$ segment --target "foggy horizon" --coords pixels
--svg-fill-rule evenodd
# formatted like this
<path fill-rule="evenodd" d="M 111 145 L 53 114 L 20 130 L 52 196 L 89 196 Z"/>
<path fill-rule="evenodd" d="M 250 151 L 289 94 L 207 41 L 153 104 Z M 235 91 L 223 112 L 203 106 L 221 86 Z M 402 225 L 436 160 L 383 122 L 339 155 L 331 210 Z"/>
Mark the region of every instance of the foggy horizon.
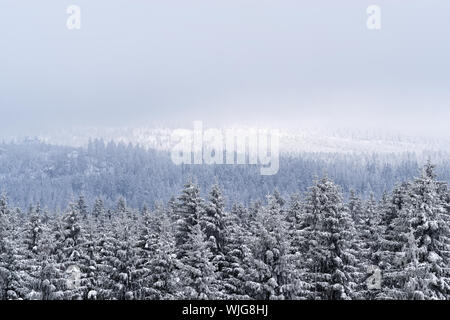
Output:
<path fill-rule="evenodd" d="M 302 1 L 204 1 L 182 2 L 142 1 L 130 5 L 123 1 L 62 1 L 56 5 L 51 1 L 30 2 L 5 0 L 0 5 L 0 37 L 3 42 L 0 58 L 0 111 L 2 118 L 0 137 L 36 135 L 45 132 L 76 127 L 191 127 L 193 120 L 201 120 L 213 127 L 223 127 L 235 124 L 307 129 L 311 127 L 396 132 L 408 135 L 449 136 L 449 101 L 450 47 L 444 34 L 450 27 L 446 12 L 450 12 L 450 4 L 437 1 L 378 1 L 382 11 L 382 29 L 375 31 L 366 29 L 368 3 L 347 0 L 337 4 L 330 1 L 317 1 L 313 4 Z M 65 25 L 67 17 L 66 7 L 75 3 L 81 8 L 81 30 L 68 30 Z"/>

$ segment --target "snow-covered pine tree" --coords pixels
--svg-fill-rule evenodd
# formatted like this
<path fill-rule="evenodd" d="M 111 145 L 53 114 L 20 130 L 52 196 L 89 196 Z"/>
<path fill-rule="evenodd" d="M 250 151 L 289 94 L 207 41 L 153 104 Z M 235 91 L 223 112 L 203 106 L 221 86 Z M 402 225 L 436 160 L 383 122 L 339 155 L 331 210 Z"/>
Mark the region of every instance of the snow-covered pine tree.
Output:
<path fill-rule="evenodd" d="M 96 221 L 97 222 L 101 219 L 105 219 L 105 210 L 104 206 L 103 201 L 101 198 L 97 198 L 94 203 L 94 205 L 92 211 L 92 215 Z"/>
<path fill-rule="evenodd" d="M 408 191 L 410 188 L 409 182 L 404 182 L 397 185 L 392 192 L 392 194 L 382 200 L 379 207 L 379 214 L 378 241 L 378 246 L 377 251 L 372 255 L 374 263 L 380 268 L 382 273 L 382 281 L 381 290 L 374 298 L 383 300 L 388 299 L 399 299 L 404 298 L 403 291 L 396 288 L 398 276 L 398 259 L 396 253 L 401 251 L 405 240 L 401 238 L 394 223 L 398 218 L 401 211 L 406 207 L 408 200 Z"/>
<path fill-rule="evenodd" d="M 404 208 L 408 201 L 408 191 L 410 187 L 408 182 L 402 182 L 395 187 L 391 194 L 385 194 L 381 200 L 378 207 L 378 217 L 377 240 L 378 244 L 376 250 L 372 256 L 373 263 L 380 268 L 382 275 L 381 291 L 375 294 L 374 299 L 378 299 L 382 300 L 389 299 L 401 299 L 403 294 L 401 290 L 397 290 L 395 287 L 397 277 L 397 268 L 396 270 L 397 260 L 396 253 L 402 250 L 403 242 L 394 227 L 394 221 L 398 218 L 399 214 Z"/>
<path fill-rule="evenodd" d="M 448 213 L 445 208 L 446 205 L 440 193 L 443 184 L 437 181 L 434 172 L 434 166 L 429 161 L 424 168 L 420 177 L 415 179 L 410 187 L 408 201 L 394 222 L 394 228 L 403 242 L 402 250 L 397 253 L 398 260 L 396 285 L 397 289 L 403 289 L 407 299 L 445 299 L 449 297 L 450 289 L 450 229 Z"/>
<path fill-rule="evenodd" d="M 182 295 L 182 299 L 192 299 L 197 300 L 214 299 L 219 295 L 215 266 L 211 263 L 212 255 L 208 244 L 205 240 L 205 235 L 202 230 L 200 224 L 196 224 L 190 228 L 190 232 L 183 249 L 184 253 L 180 259 L 180 280 Z"/>
<path fill-rule="evenodd" d="M 351 189 L 350 192 L 349 199 L 347 207 L 348 207 L 348 212 L 351 217 L 357 226 L 360 222 L 361 217 L 363 213 L 363 207 L 361 198 L 357 195 L 354 189 Z"/>
<path fill-rule="evenodd" d="M 8 198 L 6 194 L 7 193 L 2 193 L 2 194 L 0 197 L 0 215 L 4 217 L 5 217 L 9 214 L 10 210 L 8 206 Z"/>
<path fill-rule="evenodd" d="M 20 293 L 21 287 L 20 280 L 18 275 L 19 271 L 17 260 L 17 250 L 11 240 L 10 236 L 9 215 L 10 211 L 7 203 L 7 199 L 5 195 L 3 195 L 0 200 L 0 300 L 14 300 L 20 298 Z"/>
<path fill-rule="evenodd" d="M 204 214 L 200 216 L 200 223 L 205 235 L 212 254 L 211 260 L 217 273 L 216 278 L 221 282 L 219 275 L 223 267 L 225 256 L 225 217 L 224 219 L 225 211 L 225 203 L 220 189 L 217 183 L 211 189 L 208 200 L 205 204 Z M 219 287 L 223 287 L 220 282 Z"/>
<path fill-rule="evenodd" d="M 305 220 L 305 209 L 300 194 L 297 193 L 292 195 L 289 201 L 287 211 L 286 209 L 285 219 L 288 225 L 288 232 L 291 244 L 292 254 L 300 254 L 306 252 L 307 248 L 307 242 L 304 237 L 303 231 L 306 227 Z"/>
<path fill-rule="evenodd" d="M 301 260 L 300 253 L 293 255 L 292 251 L 290 239 L 288 231 L 288 225 L 281 210 L 279 198 L 273 196 L 269 196 L 267 206 L 261 208 L 258 212 L 252 227 L 252 239 L 251 243 L 252 247 L 254 268 L 253 275 L 246 284 L 251 291 L 251 297 L 257 299 L 291 299 L 298 298 L 304 295 L 305 285 L 303 281 L 303 271 L 295 262 Z"/>
<path fill-rule="evenodd" d="M 187 248 L 185 248 L 192 232 L 192 228 L 200 223 L 200 217 L 204 215 L 204 201 L 200 196 L 198 186 L 191 181 L 188 181 L 185 185 L 181 195 L 179 196 L 176 209 L 176 214 L 179 218 L 176 222 L 176 231 L 175 235 L 177 250 L 177 254 L 178 258 L 182 258 L 186 253 Z"/>
<path fill-rule="evenodd" d="M 76 206 L 77 211 L 78 209 L 79 217 L 82 219 L 86 220 L 88 216 L 88 207 L 86 203 L 84 195 L 80 195 L 77 201 Z"/>
<path fill-rule="evenodd" d="M 380 227 L 380 218 L 377 209 L 377 204 L 373 194 L 372 193 L 364 204 L 360 215 L 356 223 L 357 237 L 353 242 L 353 246 L 358 253 L 359 265 L 359 271 L 355 280 L 358 284 L 357 299 L 373 299 L 380 293 L 381 279 L 377 278 L 380 273 L 377 264 L 376 252 L 378 252 L 380 240 L 380 233 L 382 230 Z M 368 285 L 368 281 L 372 281 L 371 285 Z"/>
<path fill-rule="evenodd" d="M 161 300 L 164 299 L 173 299 L 177 297 L 179 293 L 179 282 L 178 267 L 175 249 L 175 240 L 170 219 L 165 211 L 162 207 L 158 206 L 153 213 L 147 211 L 144 213 L 142 226 L 140 232 L 140 236 L 137 242 L 137 252 L 136 275 L 139 279 L 139 292 L 135 296 L 143 299 Z"/>
<path fill-rule="evenodd" d="M 43 230 L 43 226 L 39 215 L 37 212 L 33 212 L 28 218 L 29 220 L 23 229 L 21 242 L 16 243 L 16 248 L 18 248 L 20 257 L 20 266 L 23 271 L 21 280 L 27 289 L 25 295 L 29 295 L 29 291 L 38 290 L 38 275 L 40 271 L 39 259 L 42 248 L 41 246 Z"/>
<path fill-rule="evenodd" d="M 251 237 L 250 229 L 243 225 L 243 220 L 250 222 L 245 218 L 248 216 L 246 208 L 241 205 L 234 204 L 231 212 L 225 212 L 224 221 L 225 225 L 224 230 L 224 235 L 225 243 L 224 250 L 225 256 L 219 274 L 219 290 L 225 299 L 250 299 L 250 290 L 247 290 L 246 285 L 253 267 L 253 255 L 248 241 Z"/>
<path fill-rule="evenodd" d="M 356 232 L 351 218 L 345 209 L 339 188 L 327 178 L 323 178 L 311 187 L 307 196 L 305 208 L 305 223 L 307 227 L 302 231 L 308 246 L 305 258 L 308 264 L 308 282 L 312 285 L 313 295 L 308 298 L 317 299 L 328 299 L 332 300 L 351 299 L 354 294 L 355 285 L 353 276 L 356 271 L 357 259 L 351 247 L 352 242 Z"/>
<path fill-rule="evenodd" d="M 130 226 L 124 223 L 119 219 L 113 228 L 112 232 L 102 239 L 100 256 L 101 262 L 99 277 L 99 283 L 101 287 L 99 294 L 99 298 L 104 299 L 131 300 L 135 299 L 134 293 L 137 289 L 139 279 L 135 278 L 136 258 L 136 253 L 133 235 L 130 231 Z"/>
<path fill-rule="evenodd" d="M 62 218 L 61 224 L 55 225 L 55 243 L 52 254 L 56 263 L 55 267 L 57 270 L 59 281 L 59 289 L 64 291 L 64 298 L 69 300 L 74 299 L 81 299 L 84 294 L 82 286 L 81 288 L 82 266 L 81 256 L 82 254 L 82 247 L 84 240 L 82 229 L 80 222 L 79 213 L 75 204 L 70 203 L 66 213 Z"/>
<path fill-rule="evenodd" d="M 117 201 L 117 207 L 116 205 L 115 215 L 119 217 L 122 217 L 130 215 L 129 214 L 129 210 L 128 212 L 126 201 L 124 197 L 120 196 Z"/>
<path fill-rule="evenodd" d="M 211 242 L 211 250 L 215 256 L 223 255 L 224 247 L 225 243 L 224 234 L 224 210 L 225 204 L 219 187 L 216 183 L 212 188 L 210 193 L 209 198 L 205 205 L 204 214 L 200 216 L 200 222 L 206 236 L 206 239 Z"/>
<path fill-rule="evenodd" d="M 96 300 L 98 296 L 99 265 L 101 262 L 100 256 L 97 245 L 98 228 L 95 217 L 91 217 L 87 216 L 87 219 L 83 220 L 83 241 L 80 246 L 80 254 L 78 266 L 79 266 L 81 273 L 80 286 L 80 290 L 82 293 L 82 298 L 86 300 Z"/>
<path fill-rule="evenodd" d="M 286 202 L 285 198 L 284 200 L 277 188 L 273 192 L 272 196 L 278 204 L 280 207 L 280 209 L 282 209 L 286 203 Z"/>
<path fill-rule="evenodd" d="M 26 232 L 24 236 L 24 242 L 26 245 L 29 252 L 33 254 L 37 254 L 38 252 L 38 245 L 43 232 L 42 226 L 41 223 L 41 219 L 38 213 L 34 211 L 34 213 L 30 215 L 29 220 L 26 227 Z"/>
<path fill-rule="evenodd" d="M 54 253 L 55 248 L 59 245 L 54 240 L 54 231 L 58 230 L 59 220 L 55 217 L 45 224 L 34 209 L 33 212 L 29 217 L 29 221 L 26 226 L 24 232 L 25 237 L 21 263 L 27 275 L 22 280 L 28 290 L 25 299 L 30 300 L 57 300 L 64 299 L 65 283 L 64 274 L 56 260 Z"/>

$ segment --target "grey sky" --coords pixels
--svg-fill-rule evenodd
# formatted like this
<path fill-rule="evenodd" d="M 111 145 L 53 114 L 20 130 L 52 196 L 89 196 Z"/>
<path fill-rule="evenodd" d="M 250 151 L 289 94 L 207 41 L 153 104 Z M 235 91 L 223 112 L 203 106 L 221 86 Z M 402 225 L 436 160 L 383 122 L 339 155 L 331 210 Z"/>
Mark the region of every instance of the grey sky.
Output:
<path fill-rule="evenodd" d="M 224 125 L 236 123 L 293 127 L 309 125 L 345 127 L 396 128 L 406 132 L 449 134 L 450 98 L 450 2 L 441 0 L 341 1 L 330 0 L 302 1 L 272 0 L 176 0 L 80 0 L 62 1 L 0 0 L 0 134 L 29 134 L 53 127 L 74 125 L 107 126 L 141 125 L 188 126 L 197 119 L 212 125 Z M 382 8 L 382 30 L 370 32 L 366 27 L 366 8 L 373 3 Z M 82 29 L 70 32 L 66 27 L 66 8 L 72 4 L 81 6 Z"/>

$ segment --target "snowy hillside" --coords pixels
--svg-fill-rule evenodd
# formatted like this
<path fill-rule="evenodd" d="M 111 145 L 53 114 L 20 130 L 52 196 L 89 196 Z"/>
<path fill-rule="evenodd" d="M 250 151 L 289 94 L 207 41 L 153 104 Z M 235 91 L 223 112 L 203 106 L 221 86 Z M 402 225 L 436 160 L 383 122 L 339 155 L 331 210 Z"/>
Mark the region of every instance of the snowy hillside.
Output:
<path fill-rule="evenodd" d="M 344 153 L 356 153 L 360 152 L 367 153 L 396 153 L 413 152 L 417 153 L 428 152 L 450 152 L 450 139 L 412 136 L 408 136 L 394 133 L 387 134 L 385 133 L 373 132 L 314 129 L 315 130 L 295 129 L 281 129 L 280 134 L 280 148 L 283 153 L 315 152 Z M 112 128 L 85 128 L 68 129 L 55 132 L 46 132 L 37 136 L 39 140 L 53 144 L 73 146 L 86 146 L 89 140 L 97 138 L 110 141 L 138 144 L 144 147 L 159 150 L 170 150 L 172 129 L 141 127 L 134 128 L 128 127 Z M 251 129 L 248 127 L 232 127 L 236 129 Z M 223 132 L 229 128 L 222 128 Z"/>

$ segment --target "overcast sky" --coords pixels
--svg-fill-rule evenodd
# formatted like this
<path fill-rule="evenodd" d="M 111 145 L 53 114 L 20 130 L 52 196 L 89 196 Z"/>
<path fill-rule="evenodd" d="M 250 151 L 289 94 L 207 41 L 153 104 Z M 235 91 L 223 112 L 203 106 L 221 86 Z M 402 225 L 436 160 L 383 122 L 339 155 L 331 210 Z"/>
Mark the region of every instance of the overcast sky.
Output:
<path fill-rule="evenodd" d="M 0 0 L 0 133 L 4 135 L 33 133 L 44 129 L 73 126 L 121 126 L 130 125 L 191 126 L 192 120 L 202 120 L 212 127 L 239 123 L 243 124 L 300 127 L 308 125 L 386 129 L 398 128 L 401 132 L 450 134 L 450 2 L 442 0 L 352 0 L 317 0 L 313 1 L 261 0 L 82 0 L 60 1 Z M 381 31 L 368 30 L 366 8 L 376 3 L 382 8 Z M 67 7 L 73 4 L 81 7 L 81 30 L 66 29 Z"/>

